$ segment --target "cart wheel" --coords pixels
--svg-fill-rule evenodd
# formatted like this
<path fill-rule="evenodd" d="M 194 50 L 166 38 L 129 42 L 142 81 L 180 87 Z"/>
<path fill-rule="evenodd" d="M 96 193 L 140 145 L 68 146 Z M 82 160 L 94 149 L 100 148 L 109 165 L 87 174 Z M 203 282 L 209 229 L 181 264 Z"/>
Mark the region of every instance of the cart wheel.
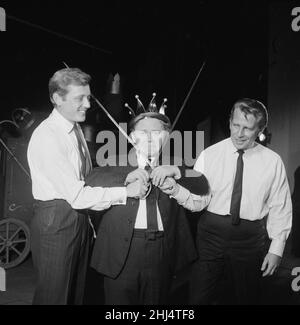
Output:
<path fill-rule="evenodd" d="M 0 221 L 0 266 L 6 269 L 14 267 L 21 263 L 27 256 L 30 250 L 30 232 L 28 226 L 24 222 L 17 219 L 9 218 Z"/>

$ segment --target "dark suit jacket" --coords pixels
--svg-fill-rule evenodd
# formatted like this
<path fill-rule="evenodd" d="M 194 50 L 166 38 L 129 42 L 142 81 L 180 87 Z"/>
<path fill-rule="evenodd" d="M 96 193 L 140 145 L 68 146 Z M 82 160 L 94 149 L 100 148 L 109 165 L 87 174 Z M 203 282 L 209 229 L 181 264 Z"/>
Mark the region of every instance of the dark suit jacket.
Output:
<path fill-rule="evenodd" d="M 115 205 L 98 215 L 102 215 L 102 219 L 99 226 L 91 260 L 91 266 L 99 272 L 112 278 L 116 278 L 120 273 L 126 261 L 133 235 L 134 226 L 139 204 L 139 200 L 127 198 L 127 205 Z M 159 190 L 158 200 L 158 204 L 164 228 L 164 243 L 168 258 L 171 271 L 176 272 L 197 258 L 196 250 L 186 217 L 185 209 L 179 205 L 175 199 L 170 199 L 169 196 Z M 95 168 L 86 180 L 87 185 L 107 187 L 124 186 L 124 182 L 127 174 L 137 168 L 129 166 L 123 167 L 105 167 Z M 186 178 L 183 176 L 178 182 L 191 190 L 194 194 L 203 194 L 208 192 L 207 182 L 204 176 L 191 178 L 191 177 Z M 182 167 L 180 172 L 184 175 L 184 168 Z"/>

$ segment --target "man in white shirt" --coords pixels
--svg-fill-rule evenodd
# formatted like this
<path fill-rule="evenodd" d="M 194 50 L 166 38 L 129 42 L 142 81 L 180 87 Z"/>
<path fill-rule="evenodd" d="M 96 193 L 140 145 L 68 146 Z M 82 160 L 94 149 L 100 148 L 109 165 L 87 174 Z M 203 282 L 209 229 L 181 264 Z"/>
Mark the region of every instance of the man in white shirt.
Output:
<path fill-rule="evenodd" d="M 137 180 L 126 186 L 109 188 L 85 186 L 85 178 L 92 168 L 88 149 L 78 122 L 85 121 L 87 111 L 90 106 L 90 76 L 76 68 L 58 70 L 49 81 L 49 89 L 50 99 L 55 107 L 49 117 L 38 126 L 33 133 L 29 143 L 27 156 L 31 174 L 33 195 L 35 199 L 35 211 L 32 221 L 31 230 L 32 253 L 34 265 L 37 271 L 37 284 L 32 304 L 81 304 L 83 299 L 89 244 L 89 218 L 85 209 L 90 209 L 98 211 L 108 208 L 113 205 L 126 204 L 127 197 L 139 197 L 145 194 L 147 187 Z"/>
<path fill-rule="evenodd" d="M 218 301 L 222 280 L 226 279 L 227 299 L 226 303 L 235 304 L 259 304 L 261 277 L 273 275 L 280 263 L 286 241 L 291 229 L 292 217 L 292 207 L 289 187 L 284 166 L 280 156 L 271 150 L 254 141 L 261 135 L 267 125 L 268 115 L 265 107 L 260 101 L 245 98 L 236 102 L 232 109 L 230 119 L 230 127 L 231 137 L 209 147 L 201 153 L 196 162 L 194 169 L 204 174 L 208 181 L 210 187 L 211 199 L 204 214 L 200 217 L 197 235 L 197 244 L 199 259 L 195 264 L 192 280 L 191 304 L 209 304 Z M 185 198 L 178 198 L 179 203 L 192 210 L 200 210 L 187 194 Z M 270 238 L 271 242 L 266 254 L 266 234 Z"/>

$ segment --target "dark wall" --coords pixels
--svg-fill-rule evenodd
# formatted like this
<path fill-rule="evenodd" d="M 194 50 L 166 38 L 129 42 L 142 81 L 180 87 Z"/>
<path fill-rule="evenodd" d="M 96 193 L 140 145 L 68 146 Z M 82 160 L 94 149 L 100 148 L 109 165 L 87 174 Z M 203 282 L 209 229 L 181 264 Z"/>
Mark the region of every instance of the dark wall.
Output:
<path fill-rule="evenodd" d="M 294 31 L 292 27 L 292 23 L 296 16 L 292 16 L 292 12 L 293 8 L 299 7 L 300 14 L 300 5 L 299 1 L 292 1 L 287 3 L 275 3 L 270 5 L 269 18 L 270 26 L 269 49 L 270 60 L 269 63 L 269 93 L 268 97 L 270 116 L 269 128 L 272 134 L 271 144 L 270 147 L 280 154 L 285 164 L 290 182 L 291 190 L 294 188 L 294 174 L 300 163 L 300 94 L 299 90 L 300 84 L 300 31 Z M 293 24 L 297 27 L 298 26 L 296 19 Z"/>
<path fill-rule="evenodd" d="M 55 0 L 48 2 L 35 2 L 35 6 L 10 0 L 6 5 L 7 18 L 7 32 L 0 34 L 1 40 L 0 63 L 1 72 L 0 83 L 0 118 L 8 117 L 12 109 L 25 106 L 37 110 L 50 110 L 47 86 L 50 76 L 66 62 L 71 66 L 78 66 L 93 76 L 92 91 L 101 99 L 105 99 L 106 83 L 109 74 L 119 72 L 123 83 L 123 99 L 134 105 L 134 96 L 137 92 L 148 103 L 153 91 L 157 92 L 159 101 L 164 97 L 169 97 L 167 113 L 173 121 L 203 61 L 207 59 L 207 64 L 192 93 L 177 126 L 180 130 L 195 130 L 199 122 L 211 117 L 214 125 L 222 129 L 222 133 L 228 134 L 228 114 L 234 101 L 242 96 L 253 97 L 265 101 L 266 95 L 268 50 L 267 45 L 267 6 L 262 2 L 258 4 L 246 0 L 221 2 L 213 1 L 190 1 L 186 3 L 170 1 L 103 1 L 96 4 L 88 0 L 83 5 Z M 95 110 L 89 112 L 90 120 L 94 119 Z M 99 119 L 106 120 L 105 116 L 101 114 Z M 121 115 L 119 120 L 128 118 Z"/>

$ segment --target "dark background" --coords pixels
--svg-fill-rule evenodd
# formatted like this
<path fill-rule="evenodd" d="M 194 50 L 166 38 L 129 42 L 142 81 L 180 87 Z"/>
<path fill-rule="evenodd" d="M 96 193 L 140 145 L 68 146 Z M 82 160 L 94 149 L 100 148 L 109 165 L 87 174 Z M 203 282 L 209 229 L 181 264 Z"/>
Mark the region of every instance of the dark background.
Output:
<path fill-rule="evenodd" d="M 91 85 L 93 93 L 101 100 L 105 98 L 109 74 L 118 72 L 121 76 L 123 100 L 135 105 L 134 96 L 137 92 L 146 103 L 150 100 L 152 91 L 158 92 L 158 105 L 164 96 L 168 98 L 167 115 L 174 120 L 194 79 L 205 59 L 207 63 L 177 125 L 178 130 L 194 130 L 199 122 L 210 116 L 215 124 L 226 133 L 228 128 L 228 115 L 233 102 L 241 97 L 252 97 L 267 102 L 268 47 L 268 3 L 263 1 L 208 1 L 204 0 L 179 2 L 169 1 L 131 1 L 111 0 L 109 1 L 56 1 L 24 2 L 10 1 L 0 3 L 6 9 L 7 19 L 6 32 L 0 33 L 0 119 L 9 118 L 12 110 L 19 107 L 27 107 L 32 110 L 50 112 L 51 106 L 48 97 L 48 80 L 56 70 L 63 68 L 63 61 L 73 67 L 78 67 L 93 76 Z M 125 108 L 115 116 L 118 122 L 129 120 Z M 97 108 L 89 110 L 88 120 L 94 121 Z M 109 122 L 104 126 L 108 128 L 113 125 Z M 108 118 L 101 114 L 102 121 Z"/>

